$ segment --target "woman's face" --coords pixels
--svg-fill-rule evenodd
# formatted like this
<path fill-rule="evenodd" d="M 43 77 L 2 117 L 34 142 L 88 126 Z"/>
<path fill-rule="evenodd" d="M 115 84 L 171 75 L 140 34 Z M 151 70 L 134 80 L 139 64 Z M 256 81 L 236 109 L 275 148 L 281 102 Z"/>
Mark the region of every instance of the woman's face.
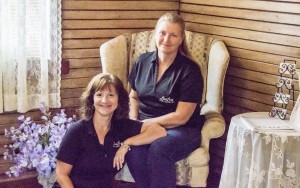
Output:
<path fill-rule="evenodd" d="M 94 95 L 94 101 L 95 113 L 99 114 L 101 116 L 112 116 L 115 110 L 117 109 L 118 105 L 118 95 L 114 86 L 109 86 L 102 90 L 98 90 Z"/>
<path fill-rule="evenodd" d="M 175 23 L 170 23 L 167 21 L 162 21 L 157 27 L 156 29 L 155 38 L 156 45 L 158 49 L 158 51 L 166 54 L 169 55 L 176 53 L 177 53 L 179 47 L 183 40 L 182 35 L 181 28 L 179 24 Z"/>

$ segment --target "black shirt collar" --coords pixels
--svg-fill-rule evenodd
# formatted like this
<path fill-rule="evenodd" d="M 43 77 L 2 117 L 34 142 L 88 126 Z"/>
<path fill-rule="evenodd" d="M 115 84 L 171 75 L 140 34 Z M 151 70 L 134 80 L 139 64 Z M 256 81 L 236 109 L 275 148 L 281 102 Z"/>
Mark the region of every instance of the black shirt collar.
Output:
<path fill-rule="evenodd" d="M 88 134 L 93 135 L 91 136 L 96 136 L 97 135 L 93 124 L 93 117 L 91 117 L 91 118 L 87 120 L 84 122 L 87 128 L 86 130 Z"/>
<path fill-rule="evenodd" d="M 85 124 L 87 128 L 86 131 L 87 133 L 93 136 L 97 136 L 97 135 L 93 122 L 93 117 L 92 117 L 89 119 L 84 121 Z M 114 118 L 112 118 L 111 126 L 109 130 L 109 132 L 113 130 L 113 126 L 115 121 L 114 122 Z"/>
<path fill-rule="evenodd" d="M 158 50 L 155 51 L 155 53 L 154 51 L 150 57 L 150 61 L 151 63 L 155 63 L 158 62 Z M 182 57 L 183 56 L 179 53 L 181 52 L 178 52 L 175 59 L 174 60 L 173 64 L 177 64 L 177 62 L 180 62 Z"/>

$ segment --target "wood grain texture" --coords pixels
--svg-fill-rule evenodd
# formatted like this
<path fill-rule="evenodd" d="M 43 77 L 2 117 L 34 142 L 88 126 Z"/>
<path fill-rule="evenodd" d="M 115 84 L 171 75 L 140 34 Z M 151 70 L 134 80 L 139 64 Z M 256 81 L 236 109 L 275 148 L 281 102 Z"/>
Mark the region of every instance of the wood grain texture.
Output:
<path fill-rule="evenodd" d="M 208 1 L 204 0 L 196 0 L 198 1 L 190 0 L 181 0 L 181 3 L 187 3 L 203 5 L 221 7 L 229 7 L 239 9 L 237 8 L 244 9 L 256 10 L 265 11 L 272 11 L 290 13 L 300 13 L 300 4 L 298 3 L 277 2 L 269 1 L 257 1 L 253 0 L 249 1 L 243 1 L 229 0 L 225 1 L 213 0 Z"/>
<path fill-rule="evenodd" d="M 61 86 L 62 108 L 66 109 L 69 114 L 77 113 L 80 105 L 80 95 L 92 77 L 102 71 L 99 52 L 99 47 L 105 42 L 123 33 L 133 33 L 153 29 L 158 18 L 167 11 L 179 12 L 186 22 L 186 29 L 223 40 L 229 50 L 231 58 L 225 80 L 224 93 L 224 105 L 223 114 L 226 121 L 227 131 L 231 118 L 235 115 L 242 113 L 256 111 L 269 111 L 272 106 L 272 97 L 276 89 L 274 85 L 278 78 L 277 72 L 278 66 L 284 59 L 296 60 L 300 69 L 300 0 L 280 0 L 264 1 L 256 0 L 242 1 L 230 0 L 226 1 L 212 0 L 208 1 L 204 0 L 151 0 L 120 0 L 116 1 L 102 0 L 62 0 L 63 29 L 62 33 L 63 43 L 63 49 L 62 58 L 70 60 L 70 73 L 62 76 Z M 208 187 L 217 187 L 222 167 L 223 154 L 226 141 L 226 132 L 222 137 L 212 141 L 210 150 L 211 156 L 211 165 L 208 183 Z M 15 112 L 11 112 L 0 115 L 0 143 L 8 142 L 3 137 L 4 129 L 17 125 L 17 118 L 19 114 Z M 41 116 L 37 109 L 24 114 L 37 119 Z M 35 187 L 32 174 L 23 180 L 25 188 L 30 178 L 33 187 Z M 13 180 L 8 182 L 5 186 L 15 185 Z M 17 185 L 23 185 L 21 180 L 16 179 Z M 295 94 L 299 96 L 299 89 L 297 84 Z M 0 148 L 0 154 L 4 151 Z M 0 179 L 0 187 L 3 185 Z"/>
<path fill-rule="evenodd" d="M 156 10 L 154 11 L 161 10 L 166 10 L 164 11 L 173 10 L 178 10 L 179 8 L 179 3 L 175 1 L 176 2 L 168 1 L 62 1 L 62 4 L 63 10 L 115 10 L 113 11 L 122 10 Z"/>

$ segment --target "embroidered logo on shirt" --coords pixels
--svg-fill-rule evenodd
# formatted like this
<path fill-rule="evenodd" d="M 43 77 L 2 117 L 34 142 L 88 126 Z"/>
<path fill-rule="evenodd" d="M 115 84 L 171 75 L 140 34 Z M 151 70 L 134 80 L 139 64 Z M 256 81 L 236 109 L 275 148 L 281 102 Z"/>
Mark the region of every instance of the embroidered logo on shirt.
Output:
<path fill-rule="evenodd" d="M 121 142 L 119 141 L 115 142 L 113 144 L 114 149 L 115 148 L 119 148 L 121 146 Z"/>
<path fill-rule="evenodd" d="M 159 100 L 160 102 L 167 103 L 174 103 L 174 99 L 170 98 L 171 97 L 165 98 L 165 96 L 162 96 Z"/>

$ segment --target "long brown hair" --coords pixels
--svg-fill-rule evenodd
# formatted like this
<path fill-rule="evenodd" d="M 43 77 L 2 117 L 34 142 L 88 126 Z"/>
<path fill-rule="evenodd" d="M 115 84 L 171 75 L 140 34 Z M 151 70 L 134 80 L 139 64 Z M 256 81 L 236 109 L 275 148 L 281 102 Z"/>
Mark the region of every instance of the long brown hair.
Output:
<path fill-rule="evenodd" d="M 81 103 L 80 114 L 83 119 L 89 119 L 93 116 L 94 112 L 94 95 L 97 91 L 106 89 L 107 87 L 108 89 L 112 86 L 115 88 L 118 96 L 118 106 L 113 115 L 113 118 L 119 119 L 124 118 L 128 118 L 129 114 L 129 99 L 128 94 L 123 85 L 120 79 L 116 76 L 112 74 L 108 73 L 100 73 L 92 78 L 92 79 L 87 86 L 82 94 L 81 99 L 80 97 Z"/>

